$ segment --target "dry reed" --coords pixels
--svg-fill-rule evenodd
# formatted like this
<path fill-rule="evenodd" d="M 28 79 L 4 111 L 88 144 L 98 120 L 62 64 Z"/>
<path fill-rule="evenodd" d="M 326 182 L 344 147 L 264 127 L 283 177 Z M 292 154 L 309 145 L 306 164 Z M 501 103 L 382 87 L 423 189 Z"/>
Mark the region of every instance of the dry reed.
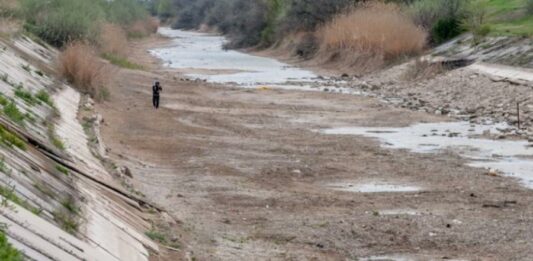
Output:
<path fill-rule="evenodd" d="M 67 45 L 67 46 L 60 56 L 58 62 L 58 71 L 62 77 L 75 86 L 81 92 L 89 94 L 95 98 L 98 98 L 103 88 L 105 76 L 105 71 L 104 64 L 98 60 L 95 50 L 87 44 L 80 42 L 74 42 Z"/>
<path fill-rule="evenodd" d="M 127 46 L 127 36 L 125 31 L 120 26 L 112 24 L 104 24 L 101 29 L 100 34 L 99 42 L 100 52 L 118 55 L 124 55 L 125 49 Z"/>
<path fill-rule="evenodd" d="M 392 59 L 402 55 L 415 54 L 423 50 L 426 44 L 427 34 L 413 22 L 411 18 L 403 13 L 401 9 L 396 4 L 387 4 L 380 2 L 375 2 L 358 6 L 349 12 L 338 16 L 319 30 L 318 34 L 322 40 L 322 47 L 331 50 L 348 50 L 363 53 L 368 53 L 382 56 L 386 59 Z"/>

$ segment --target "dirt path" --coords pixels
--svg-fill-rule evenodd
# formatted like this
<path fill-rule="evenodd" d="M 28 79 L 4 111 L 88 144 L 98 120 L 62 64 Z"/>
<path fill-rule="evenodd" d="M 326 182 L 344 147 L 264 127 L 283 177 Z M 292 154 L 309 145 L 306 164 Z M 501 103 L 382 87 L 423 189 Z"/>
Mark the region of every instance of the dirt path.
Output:
<path fill-rule="evenodd" d="M 340 126 L 405 126 L 417 122 L 447 121 L 446 118 L 394 108 L 370 98 L 337 94 L 280 90 L 246 90 L 181 80 L 170 71 L 159 66 L 145 49 L 166 43 L 161 39 L 151 39 L 131 45 L 132 60 L 147 65 L 147 71 L 119 70 L 111 92 L 111 101 L 98 106 L 105 120 L 101 131 L 110 156 L 120 165 L 127 166 L 133 174 L 133 184 L 152 201 L 164 207 L 179 223 L 172 227 L 177 240 L 181 242 L 182 258 L 201 260 L 348 260 L 372 256 L 421 260 L 458 258 L 477 260 L 529 260 L 533 258 L 533 208 L 531 204 L 533 192 L 521 187 L 513 179 L 487 174 L 485 170 L 466 167 L 464 161 L 452 153 L 432 154 L 417 154 L 399 150 L 382 149 L 377 141 L 353 136 L 322 135 L 315 130 Z M 421 191 L 386 193 L 361 193 L 338 190 L 344 184 L 370 184 L 374 182 L 384 182 L 418 187 Z M 158 112 L 151 109 L 150 84 L 156 78 L 161 79 L 164 89 L 162 107 Z"/>

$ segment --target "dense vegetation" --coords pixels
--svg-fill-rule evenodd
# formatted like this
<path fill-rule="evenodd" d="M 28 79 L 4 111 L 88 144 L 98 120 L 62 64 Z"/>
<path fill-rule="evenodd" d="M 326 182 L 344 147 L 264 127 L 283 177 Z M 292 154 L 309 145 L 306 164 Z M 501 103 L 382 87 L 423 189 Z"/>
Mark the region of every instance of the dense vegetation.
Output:
<path fill-rule="evenodd" d="M 349 11 L 359 4 L 370 1 L 358 0 L 154 0 L 151 9 L 154 14 L 158 13 L 165 18 L 175 16 L 173 27 L 188 29 L 199 28 L 204 25 L 212 27 L 229 36 L 232 40 L 228 47 L 268 46 L 277 42 L 292 32 L 309 32 L 314 31 L 325 25 L 338 15 Z M 428 44 L 438 44 L 451 38 L 467 30 L 484 35 L 489 33 L 531 35 L 533 30 L 532 21 L 533 0 L 387 0 L 402 6 L 403 10 L 412 18 L 414 22 L 428 33 Z"/>
<path fill-rule="evenodd" d="M 113 23 L 126 27 L 136 22 L 147 18 L 148 13 L 144 7 L 136 0 L 116 0 L 112 1 L 100 0 L 52 0 L 48 1 L 36 0 L 20 0 L 20 7 L 22 16 L 25 21 L 25 29 L 51 44 L 60 47 L 71 41 L 82 40 L 96 41 L 99 36 L 100 28 L 104 23 Z"/>
<path fill-rule="evenodd" d="M 127 60 L 125 51 L 127 46 L 128 39 L 144 37 L 156 31 L 159 24 L 156 18 L 151 17 L 147 5 L 151 2 L 143 0 L 45 0 L 0 0 L 0 18 L 5 18 L 16 21 L 16 25 L 21 23 L 26 34 L 59 48 L 63 51 L 58 60 L 58 74 L 83 92 L 89 94 L 94 98 L 102 100 L 109 96 L 105 86 L 108 72 L 99 57 L 109 60 L 112 64 L 131 69 L 140 69 L 140 67 Z M 17 95 L 29 102 L 34 102 L 31 97 L 19 90 Z M 161 10 L 155 10 L 159 13 L 164 14 Z M 12 115 L 17 116 L 14 111 Z"/>
<path fill-rule="evenodd" d="M 8 241 L 3 229 L 0 229 L 0 260 L 7 261 L 20 261 L 24 260 L 23 257 L 20 252 L 11 245 Z"/>

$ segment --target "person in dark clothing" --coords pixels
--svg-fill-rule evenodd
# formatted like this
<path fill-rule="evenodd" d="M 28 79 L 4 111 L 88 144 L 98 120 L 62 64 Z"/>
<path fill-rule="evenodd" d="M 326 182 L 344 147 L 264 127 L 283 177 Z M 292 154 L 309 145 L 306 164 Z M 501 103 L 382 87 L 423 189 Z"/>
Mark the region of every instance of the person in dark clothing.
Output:
<path fill-rule="evenodd" d="M 156 81 L 152 88 L 153 94 L 153 105 L 155 109 L 157 109 L 159 108 L 160 98 L 160 93 L 163 90 L 160 84 L 160 82 Z"/>

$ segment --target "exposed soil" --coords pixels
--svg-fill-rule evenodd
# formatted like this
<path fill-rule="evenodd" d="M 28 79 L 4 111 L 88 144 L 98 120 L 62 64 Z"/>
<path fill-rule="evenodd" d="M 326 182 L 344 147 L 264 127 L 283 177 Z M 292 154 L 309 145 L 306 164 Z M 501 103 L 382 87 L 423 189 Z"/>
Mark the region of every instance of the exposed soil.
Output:
<path fill-rule="evenodd" d="M 372 256 L 394 256 L 417 260 L 443 259 L 498 260 L 532 260 L 533 256 L 533 192 L 520 186 L 515 180 L 482 170 L 465 166 L 465 161 L 450 151 L 437 154 L 419 154 L 381 148 L 377 141 L 355 136 L 322 135 L 315 130 L 340 126 L 405 126 L 417 122 L 448 121 L 447 117 L 397 108 L 373 98 L 320 92 L 303 92 L 283 90 L 241 89 L 185 80 L 177 73 L 163 67 L 147 53 L 147 49 L 167 44 L 164 38 L 153 38 L 132 44 L 129 54 L 134 62 L 145 65 L 146 71 L 119 70 L 110 89 L 112 100 L 96 106 L 104 119 L 101 132 L 111 158 L 122 166 L 127 166 L 133 175 L 132 182 L 150 200 L 165 208 L 179 223 L 166 222 L 182 247 L 176 256 L 153 257 L 164 260 L 186 259 L 205 260 L 348 260 Z M 332 184 L 363 184 L 373 182 L 384 182 L 420 187 L 421 191 L 362 193 L 338 190 Z M 151 83 L 158 78 L 163 84 L 162 107 L 157 111 L 151 108 Z"/>

